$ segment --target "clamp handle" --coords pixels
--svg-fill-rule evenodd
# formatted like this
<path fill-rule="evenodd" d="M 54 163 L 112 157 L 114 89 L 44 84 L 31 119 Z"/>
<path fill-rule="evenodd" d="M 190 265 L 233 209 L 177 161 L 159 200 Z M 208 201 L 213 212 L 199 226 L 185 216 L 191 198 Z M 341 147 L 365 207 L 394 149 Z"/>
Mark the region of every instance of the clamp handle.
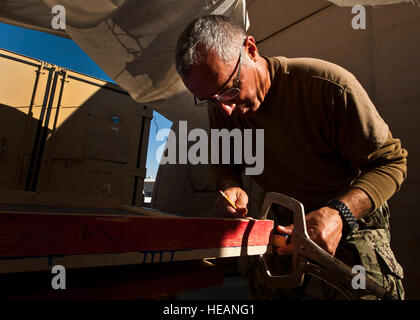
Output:
<path fill-rule="evenodd" d="M 298 233 L 305 238 L 310 240 L 307 232 L 304 208 L 301 202 L 282 194 L 273 192 L 268 192 L 265 196 L 263 204 L 258 219 L 266 219 L 269 211 L 273 203 L 277 204 L 290 210 L 293 212 L 294 228 L 294 232 Z M 276 288 L 293 288 L 302 285 L 304 278 L 304 273 L 303 268 L 298 267 L 304 265 L 309 261 L 305 256 L 298 255 L 296 251 L 293 254 L 292 273 L 287 275 L 272 275 L 268 265 L 265 255 L 260 255 L 260 258 L 264 265 L 266 273 L 264 278 L 268 286 Z"/>
<path fill-rule="evenodd" d="M 277 204 L 290 210 L 293 212 L 294 229 L 309 238 L 307 233 L 306 226 L 305 214 L 303 204 L 296 200 L 292 198 L 282 194 L 274 192 L 268 192 L 265 197 L 261 210 L 260 214 L 259 219 L 266 219 L 269 211 L 273 203 Z"/>
<path fill-rule="evenodd" d="M 264 264 L 266 273 L 264 279 L 267 285 L 274 288 L 293 288 L 302 285 L 306 272 L 331 283 L 335 283 L 334 287 L 346 295 L 350 297 L 355 297 L 354 293 L 348 291 L 338 282 L 328 275 L 328 273 L 336 273 L 340 279 L 350 279 L 354 276 L 350 267 L 338 259 L 332 256 L 310 239 L 307 232 L 305 214 L 303 204 L 296 200 L 283 194 L 272 192 L 268 192 L 265 197 L 260 214 L 259 219 L 266 219 L 272 204 L 275 203 L 292 211 L 293 215 L 294 227 L 292 237 L 292 244 L 294 249 L 291 274 L 278 276 L 272 275 L 268 266 L 265 255 L 260 255 L 260 258 Z M 373 280 L 366 276 L 366 288 L 378 296 L 386 299 L 390 298 L 386 291 Z M 320 267 L 309 262 L 310 259 L 318 263 Z M 327 276 L 322 276 L 323 270 L 325 268 Z"/>

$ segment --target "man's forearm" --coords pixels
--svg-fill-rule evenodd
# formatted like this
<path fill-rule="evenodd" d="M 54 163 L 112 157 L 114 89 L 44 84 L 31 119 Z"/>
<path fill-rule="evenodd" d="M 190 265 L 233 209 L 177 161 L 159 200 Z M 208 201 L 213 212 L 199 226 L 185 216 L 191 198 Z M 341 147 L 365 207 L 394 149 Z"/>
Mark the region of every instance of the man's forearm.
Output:
<path fill-rule="evenodd" d="M 338 200 L 342 201 L 351 211 L 357 220 L 358 219 L 363 218 L 371 212 L 373 207 L 373 203 L 368 194 L 361 189 L 357 188 L 352 188 L 347 192 L 343 195 L 338 198 Z"/>

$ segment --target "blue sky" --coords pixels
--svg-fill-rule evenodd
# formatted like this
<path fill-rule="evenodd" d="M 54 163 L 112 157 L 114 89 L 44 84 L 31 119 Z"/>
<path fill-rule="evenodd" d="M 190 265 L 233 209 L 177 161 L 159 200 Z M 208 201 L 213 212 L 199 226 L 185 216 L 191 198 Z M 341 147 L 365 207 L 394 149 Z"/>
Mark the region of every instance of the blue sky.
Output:
<path fill-rule="evenodd" d="M 0 23 L 0 48 L 5 49 L 31 57 L 64 67 L 84 74 L 112 82 L 113 81 L 73 40 L 67 39 L 41 32 Z M 171 126 L 171 122 L 157 112 L 154 112 L 155 119 L 152 119 L 150 130 L 148 155 L 146 164 L 147 170 L 146 176 L 156 177 L 158 165 L 155 154 L 157 149 L 163 142 L 156 142 L 156 133 L 158 129 L 168 128 Z"/>

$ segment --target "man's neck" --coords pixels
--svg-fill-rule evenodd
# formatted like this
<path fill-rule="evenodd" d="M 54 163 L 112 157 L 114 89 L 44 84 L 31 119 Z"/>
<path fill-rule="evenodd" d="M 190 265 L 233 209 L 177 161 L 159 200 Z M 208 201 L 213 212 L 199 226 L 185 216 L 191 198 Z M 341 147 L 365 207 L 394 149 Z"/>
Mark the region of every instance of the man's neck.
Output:
<path fill-rule="evenodd" d="M 269 65 L 267 60 L 261 56 L 258 56 L 257 65 L 259 76 L 258 92 L 258 96 L 261 102 L 263 102 L 271 86 L 271 77 L 269 69 Z"/>

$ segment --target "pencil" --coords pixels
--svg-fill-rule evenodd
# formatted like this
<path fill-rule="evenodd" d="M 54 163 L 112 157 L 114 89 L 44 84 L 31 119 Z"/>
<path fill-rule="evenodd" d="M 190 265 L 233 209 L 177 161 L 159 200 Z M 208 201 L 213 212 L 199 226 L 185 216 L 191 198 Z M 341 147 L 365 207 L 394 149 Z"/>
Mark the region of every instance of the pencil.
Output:
<path fill-rule="evenodd" d="M 237 210 L 237 208 L 233 202 L 229 199 L 223 191 L 219 190 L 219 193 L 230 203 L 233 207 L 234 208 Z"/>

